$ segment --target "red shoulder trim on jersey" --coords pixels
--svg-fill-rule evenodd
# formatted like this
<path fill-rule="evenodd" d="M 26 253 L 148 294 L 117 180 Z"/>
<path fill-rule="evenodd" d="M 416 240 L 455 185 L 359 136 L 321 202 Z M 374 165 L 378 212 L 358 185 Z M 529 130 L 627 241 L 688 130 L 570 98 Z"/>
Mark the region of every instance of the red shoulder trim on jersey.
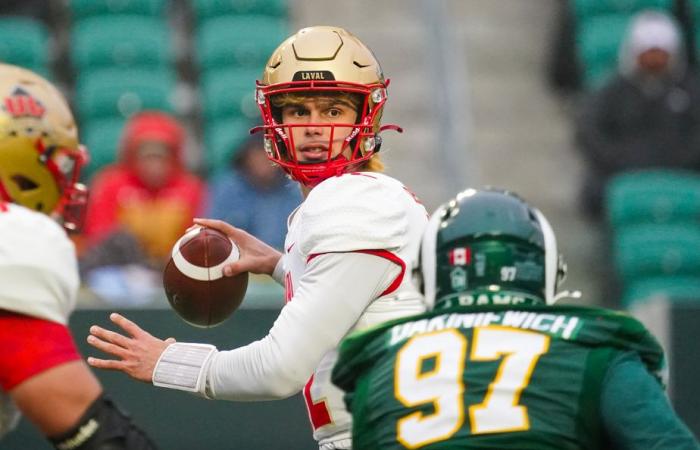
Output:
<path fill-rule="evenodd" d="M 401 258 L 387 250 L 379 249 L 381 250 L 356 250 L 349 253 L 361 253 L 368 254 L 384 258 L 400 266 L 400 272 L 387 289 L 380 294 L 380 297 L 388 294 L 396 290 L 401 283 L 405 274 L 406 268 L 405 262 Z M 327 253 L 316 253 L 308 256 L 307 260 L 307 264 L 316 257 Z"/>
<path fill-rule="evenodd" d="M 377 179 L 377 177 L 365 172 L 349 172 L 346 174 L 351 175 L 356 175 L 363 176 L 374 179 Z"/>
<path fill-rule="evenodd" d="M 53 322 L 7 311 L 0 310 L 0 387 L 7 392 L 28 379 L 53 367 L 82 358 L 78 352 L 69 330 L 66 326 Z"/>
<path fill-rule="evenodd" d="M 0 200 L 0 212 L 7 212 L 9 209 L 6 203 L 2 200 Z"/>
<path fill-rule="evenodd" d="M 387 295 L 397 289 L 401 283 L 405 274 L 406 268 L 406 264 L 401 258 L 387 250 L 359 250 L 355 252 L 369 254 L 381 257 L 387 259 L 392 262 L 400 266 L 401 269 L 400 272 L 394 280 L 387 289 L 380 294 L 380 296 Z"/>

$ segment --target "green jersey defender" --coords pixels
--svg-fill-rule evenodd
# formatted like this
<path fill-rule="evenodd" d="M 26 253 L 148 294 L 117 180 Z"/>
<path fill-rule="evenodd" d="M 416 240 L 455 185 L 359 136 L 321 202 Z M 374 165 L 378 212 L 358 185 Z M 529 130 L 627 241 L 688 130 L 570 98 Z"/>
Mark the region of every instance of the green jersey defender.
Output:
<path fill-rule="evenodd" d="M 664 394 L 661 377 L 664 366 L 663 350 L 641 323 L 626 315 L 602 309 L 551 305 L 557 300 L 556 289 L 565 274 L 565 266 L 556 251 L 556 239 L 544 215 L 514 195 L 506 192 L 466 190 L 434 213 L 424 236 L 421 251 L 421 277 L 427 303 L 435 308 L 429 313 L 393 321 L 347 338 L 341 345 L 339 358 L 333 373 L 333 382 L 346 391 L 346 403 L 353 416 L 353 449 L 522 449 L 526 450 L 571 449 L 699 449 L 699 445 L 672 410 Z"/>

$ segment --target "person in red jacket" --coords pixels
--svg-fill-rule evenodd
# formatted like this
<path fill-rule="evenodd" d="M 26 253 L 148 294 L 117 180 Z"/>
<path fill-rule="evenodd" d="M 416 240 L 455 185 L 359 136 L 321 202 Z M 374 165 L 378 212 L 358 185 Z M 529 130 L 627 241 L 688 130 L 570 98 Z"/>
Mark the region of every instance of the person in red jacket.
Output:
<path fill-rule="evenodd" d="M 91 187 L 92 194 L 88 207 L 85 225 L 86 247 L 81 259 L 81 268 L 88 284 L 100 293 L 100 285 L 112 297 L 133 297 L 133 290 L 120 291 L 119 286 L 141 286 L 145 273 L 159 271 L 165 263 L 173 244 L 192 222 L 204 206 L 205 186 L 203 181 L 186 169 L 184 158 L 185 131 L 176 119 L 162 112 L 148 111 L 135 115 L 127 124 L 122 137 L 117 164 L 106 167 L 96 174 Z"/>

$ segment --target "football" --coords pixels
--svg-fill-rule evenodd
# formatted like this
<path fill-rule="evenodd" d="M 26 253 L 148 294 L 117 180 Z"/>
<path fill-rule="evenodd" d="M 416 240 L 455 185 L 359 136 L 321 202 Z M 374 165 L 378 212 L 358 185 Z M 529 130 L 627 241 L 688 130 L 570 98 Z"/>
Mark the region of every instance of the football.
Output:
<path fill-rule="evenodd" d="M 213 327 L 223 322 L 239 307 L 245 295 L 248 282 L 248 273 L 245 272 L 232 277 L 223 276 L 223 266 L 236 261 L 241 257 L 238 246 L 224 234 L 211 228 L 199 227 L 190 230 L 177 241 L 172 249 L 171 256 L 164 270 L 163 280 L 165 292 L 169 303 L 181 318 L 190 324 L 199 327 Z"/>

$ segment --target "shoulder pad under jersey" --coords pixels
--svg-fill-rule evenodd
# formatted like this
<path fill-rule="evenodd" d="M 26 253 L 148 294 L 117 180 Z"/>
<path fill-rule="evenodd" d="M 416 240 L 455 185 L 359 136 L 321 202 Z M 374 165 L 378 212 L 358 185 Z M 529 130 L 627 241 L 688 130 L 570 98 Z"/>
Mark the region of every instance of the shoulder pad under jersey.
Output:
<path fill-rule="evenodd" d="M 75 303 L 79 280 L 75 248 L 62 227 L 48 216 L 11 203 L 5 212 L 0 212 L 0 278 L 3 288 L 0 292 L 0 309 L 4 309 L 66 324 Z"/>
<path fill-rule="evenodd" d="M 396 249 L 406 244 L 406 237 L 409 224 L 407 210 L 411 205 L 411 199 L 401 183 L 390 177 L 373 173 L 351 173 L 327 179 L 312 190 L 300 210 L 303 234 L 300 244 L 300 251 L 306 255 L 331 252 L 345 252 L 368 249 Z"/>

